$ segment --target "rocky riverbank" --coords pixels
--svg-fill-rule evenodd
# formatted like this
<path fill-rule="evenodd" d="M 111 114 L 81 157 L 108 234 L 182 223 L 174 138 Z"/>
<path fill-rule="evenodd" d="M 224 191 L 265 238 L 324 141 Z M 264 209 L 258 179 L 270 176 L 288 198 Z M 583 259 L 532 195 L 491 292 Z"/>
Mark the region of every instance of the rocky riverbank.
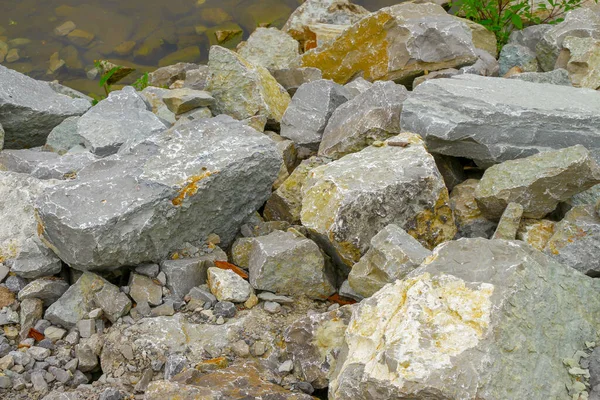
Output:
<path fill-rule="evenodd" d="M 600 387 L 600 243 L 600 74 L 600 11 L 587 7 L 570 12 L 563 22 L 518 30 L 498 55 L 494 34 L 431 3 L 405 3 L 371 13 L 346 1 L 306 0 L 281 29 L 259 28 L 234 51 L 213 45 L 207 65 L 180 63 L 154 70 L 144 90 L 124 87 L 93 106 L 88 97 L 58 84 L 39 81 L 0 66 L 0 261 L 0 397 L 8 399 L 81 400 L 164 399 L 320 399 L 345 400 L 406 399 L 600 399 Z"/>

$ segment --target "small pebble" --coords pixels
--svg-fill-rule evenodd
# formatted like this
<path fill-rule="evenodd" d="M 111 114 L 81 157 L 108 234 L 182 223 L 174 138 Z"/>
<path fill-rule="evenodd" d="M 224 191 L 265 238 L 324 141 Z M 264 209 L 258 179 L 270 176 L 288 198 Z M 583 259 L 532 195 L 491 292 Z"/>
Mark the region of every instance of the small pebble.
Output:
<path fill-rule="evenodd" d="M 270 301 L 266 301 L 264 304 L 264 310 L 272 314 L 279 313 L 281 310 L 281 305 L 278 303 Z"/>

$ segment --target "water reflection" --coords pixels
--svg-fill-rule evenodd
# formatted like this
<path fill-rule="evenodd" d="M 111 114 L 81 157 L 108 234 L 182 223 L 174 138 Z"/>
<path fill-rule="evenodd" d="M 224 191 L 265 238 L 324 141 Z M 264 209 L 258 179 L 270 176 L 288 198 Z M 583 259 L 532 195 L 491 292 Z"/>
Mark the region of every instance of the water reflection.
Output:
<path fill-rule="evenodd" d="M 299 0 L 110 0 L 81 2 L 83 0 L 2 0 L 0 4 L 0 61 L 6 66 L 39 79 L 52 80 L 56 79 L 85 93 L 101 93 L 96 81 L 89 79 L 86 74 L 92 67 L 95 59 L 108 59 L 118 64 L 134 67 L 140 73 L 179 61 L 198 62 L 205 61 L 210 45 L 217 44 L 219 38 L 221 45 L 233 48 L 258 26 L 282 26 L 292 12 L 303 1 Z M 364 0 L 355 2 L 372 10 L 399 2 L 392 0 Z"/>

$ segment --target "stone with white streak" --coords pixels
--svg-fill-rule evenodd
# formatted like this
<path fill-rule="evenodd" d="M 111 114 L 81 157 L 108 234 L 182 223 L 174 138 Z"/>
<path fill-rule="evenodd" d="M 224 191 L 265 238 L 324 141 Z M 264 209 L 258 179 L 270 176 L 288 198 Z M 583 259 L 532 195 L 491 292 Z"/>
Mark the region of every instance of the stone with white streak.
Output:
<path fill-rule="evenodd" d="M 243 303 L 249 298 L 253 291 L 249 283 L 233 271 L 214 267 L 208 268 L 208 284 L 211 291 L 219 301 L 228 301 L 238 303 Z"/>
<path fill-rule="evenodd" d="M 462 239 L 438 247 L 432 256 L 403 280 L 387 286 L 372 297 L 361 302 L 353 314 L 346 332 L 344 345 L 329 387 L 329 398 L 333 400 L 368 399 L 469 399 L 473 400 L 522 399 L 567 399 L 572 380 L 562 361 L 597 338 L 600 313 L 600 299 L 597 295 L 598 283 L 555 261 L 521 242 L 479 239 Z"/>

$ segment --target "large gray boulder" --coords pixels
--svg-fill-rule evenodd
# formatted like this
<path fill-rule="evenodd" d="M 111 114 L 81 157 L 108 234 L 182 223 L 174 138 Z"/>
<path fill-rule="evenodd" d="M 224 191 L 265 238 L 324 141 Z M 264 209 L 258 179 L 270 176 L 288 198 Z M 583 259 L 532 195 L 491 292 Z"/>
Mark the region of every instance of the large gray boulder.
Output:
<path fill-rule="evenodd" d="M 386 81 L 375 83 L 367 90 L 341 106 L 333 113 L 324 131 L 322 140 L 319 149 L 319 155 L 336 159 L 348 154 L 359 151 L 376 141 L 381 141 L 400 133 L 400 117 L 403 102 L 407 99 L 409 93 L 404 86 Z"/>
<path fill-rule="evenodd" d="M 454 221 L 448 202 L 448 192 L 433 158 L 426 150 L 420 137 L 406 132 L 392 138 L 381 146 L 372 146 L 312 170 L 303 186 L 301 222 L 321 244 L 338 265 L 353 266 L 368 249 L 371 238 L 389 224 L 395 224 L 404 229 L 428 248 L 453 238 L 456 232 Z"/>
<path fill-rule="evenodd" d="M 600 98 L 596 91 L 553 85 L 470 75 L 459 75 L 449 79 L 439 79 L 426 82 L 418 86 L 403 104 L 401 129 L 420 134 L 425 138 L 429 151 L 453 156 L 470 158 L 486 165 L 528 156 L 544 150 L 558 149 L 580 144 L 589 149 L 600 148 Z"/>
<path fill-rule="evenodd" d="M 10 268 L 12 272 L 22 277 L 32 279 L 58 273 L 61 268 L 61 261 L 42 241 L 38 235 L 39 227 L 34 210 L 34 203 L 37 197 L 41 195 L 45 189 L 57 183 L 53 181 L 42 181 L 24 174 L 9 172 L 0 172 L 0 223 L 0 261 Z"/>
<path fill-rule="evenodd" d="M 600 313 L 599 283 L 535 250 L 523 242 L 479 239 L 462 239 L 439 246 L 431 257 L 405 279 L 386 286 L 372 297 L 361 302 L 354 312 L 345 335 L 345 343 L 329 388 L 329 398 L 333 400 L 358 399 L 465 399 L 476 400 L 521 399 L 570 399 L 568 388 L 574 384 L 569 370 L 563 363 L 564 358 L 570 358 L 588 342 L 597 341 Z"/>
<path fill-rule="evenodd" d="M 62 259 L 74 268 L 82 270 L 102 270 L 166 259 L 170 252 L 184 247 L 185 242 L 203 242 L 210 233 L 217 233 L 225 246 L 232 242 L 235 234 L 245 219 L 262 206 L 271 193 L 271 188 L 282 162 L 275 145 L 268 137 L 226 116 L 194 121 L 149 138 L 133 148 L 126 154 L 120 154 L 98 161 L 80 172 L 77 179 L 45 191 L 38 200 L 37 207 L 42 235 Z"/>
<path fill-rule="evenodd" d="M 523 216 L 527 218 L 541 218 L 555 210 L 559 202 L 570 199 L 573 195 L 585 191 L 600 182 L 600 168 L 591 156 L 589 151 L 580 145 L 559 150 L 544 152 L 521 159 L 508 161 L 491 167 L 486 170 L 474 194 L 479 207 L 486 217 L 493 220 L 498 220 L 510 202 L 514 202 L 523 206 Z"/>
<path fill-rule="evenodd" d="M 143 98 L 130 86 L 118 91 L 111 92 L 107 98 L 101 101 L 81 117 L 77 122 L 77 132 L 82 137 L 85 147 L 98 156 L 106 156 L 116 153 L 123 144 L 127 142 L 131 145 L 166 129 L 166 127 L 160 119 L 149 110 Z"/>
<path fill-rule="evenodd" d="M 321 79 L 301 85 L 295 93 L 290 104 L 284 114 L 281 124 L 281 136 L 290 139 L 300 146 L 305 147 L 316 152 L 319 147 L 324 131 L 330 118 L 336 109 L 349 100 L 352 96 L 348 89 L 330 80 Z"/>
<path fill-rule="evenodd" d="M 91 105 L 88 101 L 81 99 L 74 99 L 64 95 L 56 93 L 47 82 L 38 81 L 0 65 L 0 124 L 4 130 L 4 147 L 12 149 L 27 148 L 44 145 L 48 134 L 65 119 L 69 117 L 83 114 Z"/>

